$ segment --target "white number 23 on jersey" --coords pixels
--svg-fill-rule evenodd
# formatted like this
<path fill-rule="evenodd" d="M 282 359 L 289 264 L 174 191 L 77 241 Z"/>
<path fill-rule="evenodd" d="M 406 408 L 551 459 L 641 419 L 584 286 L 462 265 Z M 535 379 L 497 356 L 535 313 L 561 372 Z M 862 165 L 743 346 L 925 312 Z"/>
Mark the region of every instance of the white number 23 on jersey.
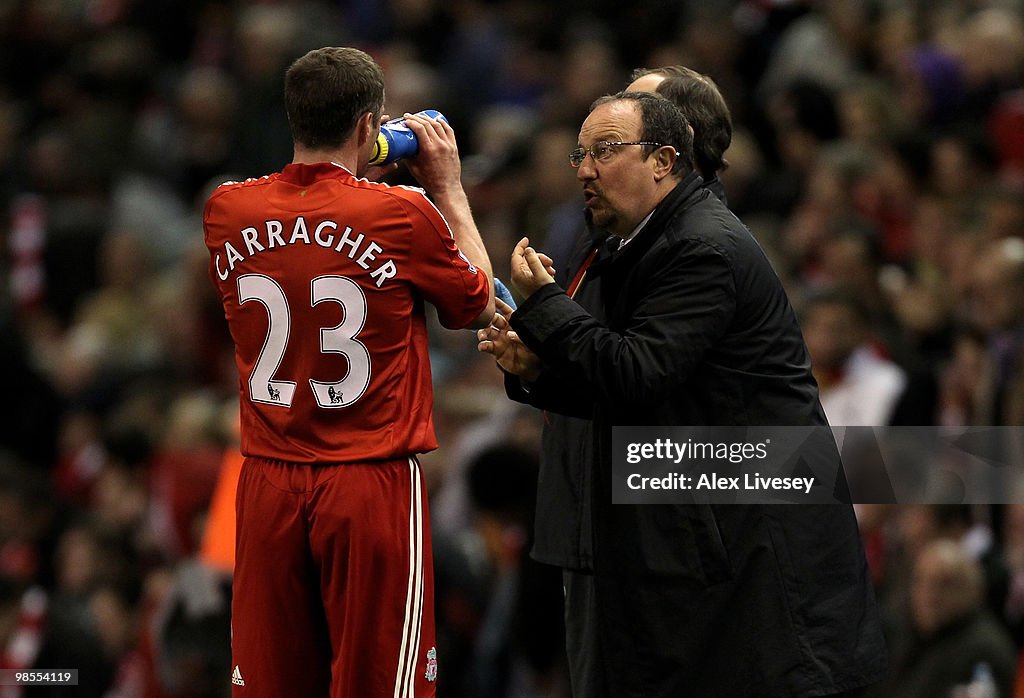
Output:
<path fill-rule="evenodd" d="M 369 352 L 356 336 L 365 324 L 367 305 L 365 295 L 357 283 L 344 276 L 320 276 L 311 281 L 311 306 L 327 301 L 342 305 L 344 315 L 341 323 L 334 328 L 320 328 L 320 352 L 345 355 L 350 371 L 336 382 L 308 381 L 318 405 L 325 408 L 339 408 L 351 405 L 361 397 L 368 387 L 371 373 Z M 279 284 L 270 277 L 258 273 L 239 276 L 237 283 L 239 303 L 258 301 L 268 313 L 268 330 L 262 349 L 248 382 L 251 400 L 276 406 L 291 407 L 296 389 L 296 382 L 276 379 L 275 375 L 285 354 L 291 331 L 291 314 L 287 297 Z"/>

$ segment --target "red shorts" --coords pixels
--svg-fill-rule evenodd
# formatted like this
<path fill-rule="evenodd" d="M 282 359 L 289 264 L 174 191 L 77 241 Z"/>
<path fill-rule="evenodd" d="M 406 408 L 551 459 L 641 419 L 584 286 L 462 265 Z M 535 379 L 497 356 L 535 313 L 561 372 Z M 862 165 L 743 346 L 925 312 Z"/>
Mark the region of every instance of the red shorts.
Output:
<path fill-rule="evenodd" d="M 232 696 L 244 698 L 293 696 L 368 697 L 429 697 L 435 695 L 436 662 L 432 560 L 425 488 L 415 459 L 379 463 L 311 466 L 246 457 L 238 484 L 236 555 L 232 609 Z"/>

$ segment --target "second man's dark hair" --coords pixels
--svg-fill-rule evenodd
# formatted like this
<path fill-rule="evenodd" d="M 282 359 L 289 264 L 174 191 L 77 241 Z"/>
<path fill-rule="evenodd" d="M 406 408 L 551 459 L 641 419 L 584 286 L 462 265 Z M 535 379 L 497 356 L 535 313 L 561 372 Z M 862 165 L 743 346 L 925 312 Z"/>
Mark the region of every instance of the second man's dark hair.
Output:
<path fill-rule="evenodd" d="M 728 106 L 714 82 L 710 78 L 688 69 L 683 74 L 665 77 L 655 91 L 679 106 L 694 128 L 694 151 L 697 168 L 705 179 L 709 179 L 729 165 L 723 156 L 731 143 L 733 128 Z"/>

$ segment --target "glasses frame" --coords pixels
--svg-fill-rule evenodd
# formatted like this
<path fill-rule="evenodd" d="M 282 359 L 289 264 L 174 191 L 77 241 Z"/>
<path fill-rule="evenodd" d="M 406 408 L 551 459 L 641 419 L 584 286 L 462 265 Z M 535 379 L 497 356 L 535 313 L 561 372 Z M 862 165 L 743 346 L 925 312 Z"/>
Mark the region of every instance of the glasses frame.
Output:
<path fill-rule="evenodd" d="M 667 145 L 658 142 L 642 141 L 629 142 L 615 141 L 607 141 L 602 140 L 596 142 L 587 148 L 578 147 L 571 151 L 568 156 L 570 165 L 575 169 L 579 168 L 588 154 L 597 162 L 604 162 L 617 152 L 617 147 L 630 145 L 651 146 L 658 148 Z M 598 148 L 608 148 L 603 155 L 599 157 L 595 149 Z"/>

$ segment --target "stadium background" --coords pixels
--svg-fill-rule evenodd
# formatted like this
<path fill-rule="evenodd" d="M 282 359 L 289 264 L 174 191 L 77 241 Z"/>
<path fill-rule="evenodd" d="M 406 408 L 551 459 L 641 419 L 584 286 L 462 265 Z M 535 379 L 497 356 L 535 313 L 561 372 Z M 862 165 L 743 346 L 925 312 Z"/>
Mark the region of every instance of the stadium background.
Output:
<path fill-rule="evenodd" d="M 228 694 L 228 575 L 199 551 L 221 463 L 234 447 L 237 386 L 229 339 L 207 275 L 200 219 L 204 197 L 219 182 L 278 171 L 292 156 L 281 94 L 284 67 L 311 47 L 345 44 L 368 50 L 385 67 L 389 114 L 435 107 L 447 115 L 459 138 L 467 191 L 499 277 L 506 279 L 510 247 L 524 233 L 561 264 L 580 222 L 578 186 L 566 158 L 592 99 L 623 88 L 633 67 L 683 63 L 715 78 L 732 110 L 736 130 L 723 177 L 730 204 L 765 246 L 798 307 L 832 421 L 851 424 L 1021 425 L 1024 416 L 1024 20 L 1020 1 L 808 0 L 614 1 L 468 0 L 217 2 L 163 0 L 6 0 L 0 6 L 0 384 L 0 668 L 79 668 L 83 685 L 75 695 L 179 697 Z M 476 353 L 472 334 L 435 329 L 433 358 L 439 450 L 422 458 L 429 479 L 436 548 L 441 696 L 567 696 L 561 644 L 559 575 L 526 560 L 540 417 L 506 402 L 493 362 Z M 1010 507 L 870 506 L 859 511 L 872 570 L 893 640 L 909 634 L 913 562 L 935 539 L 953 539 L 983 574 L 990 625 L 984 661 L 1012 672 L 1024 635 L 1024 511 Z M 933 603 L 958 608 L 959 587 L 951 583 Z M 34 694 L 0 686 L 0 696 Z"/>

